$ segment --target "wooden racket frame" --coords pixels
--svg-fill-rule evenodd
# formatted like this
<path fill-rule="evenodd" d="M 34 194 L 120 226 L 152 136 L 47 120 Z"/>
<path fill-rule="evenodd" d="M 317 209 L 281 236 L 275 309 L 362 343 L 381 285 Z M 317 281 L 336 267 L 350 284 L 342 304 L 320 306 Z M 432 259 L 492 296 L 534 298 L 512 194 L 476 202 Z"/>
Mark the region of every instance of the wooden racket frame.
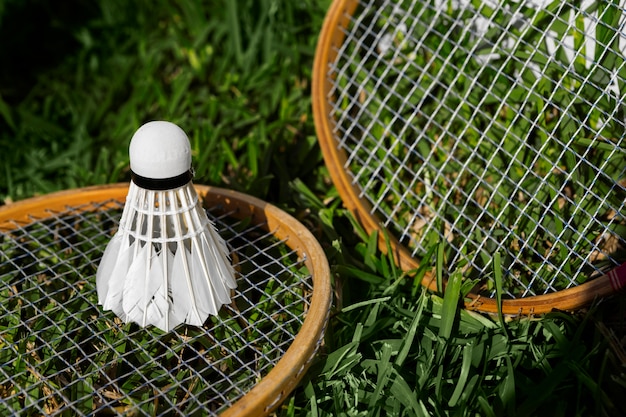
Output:
<path fill-rule="evenodd" d="M 279 239 L 285 240 L 287 245 L 301 256 L 313 279 L 313 292 L 303 325 L 288 349 L 271 371 L 264 377 L 246 394 L 220 415 L 228 417 L 241 416 L 266 416 L 277 408 L 302 378 L 323 339 L 331 303 L 330 269 L 323 249 L 309 230 L 294 218 L 278 208 L 257 198 L 233 191 L 215 187 L 194 185 L 205 207 L 220 206 L 233 217 L 242 219 L 249 218 L 253 224 L 265 224 L 265 229 Z M 67 212 L 69 207 L 79 212 L 102 210 L 115 204 L 101 205 L 108 200 L 125 201 L 128 190 L 128 184 L 113 184 L 58 192 L 25 200 L 0 207 L 0 233 L 9 233 L 14 229 L 34 222 L 57 216 L 59 212 Z"/>
<path fill-rule="evenodd" d="M 387 237 L 390 241 L 394 258 L 399 266 L 405 271 L 411 271 L 419 267 L 419 261 L 410 254 L 409 250 L 399 243 L 396 238 L 389 236 L 381 222 L 373 212 L 371 204 L 365 199 L 360 197 L 361 191 L 354 183 L 346 169 L 347 157 L 344 151 L 338 147 L 338 143 L 333 134 L 335 130 L 335 120 L 330 116 L 332 107 L 330 104 L 332 83 L 327 74 L 330 63 L 334 62 L 345 37 L 345 32 L 339 29 L 347 27 L 359 1 L 355 0 L 335 0 L 328 11 L 319 37 L 315 55 L 312 80 L 312 106 L 315 126 L 323 156 L 331 177 L 343 201 L 344 206 L 352 213 L 368 233 L 378 232 L 378 245 L 382 252 L 387 252 Z M 596 299 L 611 295 L 626 285 L 626 263 L 609 272 L 578 286 L 552 293 L 524 298 L 503 300 L 501 304 L 501 313 L 509 315 L 529 315 L 546 313 L 555 309 L 566 310 L 574 310 L 591 303 Z M 465 303 L 466 308 L 491 313 L 497 313 L 499 309 L 497 300 L 470 293 Z M 427 273 L 421 283 L 434 291 L 437 286 L 433 273 Z"/>

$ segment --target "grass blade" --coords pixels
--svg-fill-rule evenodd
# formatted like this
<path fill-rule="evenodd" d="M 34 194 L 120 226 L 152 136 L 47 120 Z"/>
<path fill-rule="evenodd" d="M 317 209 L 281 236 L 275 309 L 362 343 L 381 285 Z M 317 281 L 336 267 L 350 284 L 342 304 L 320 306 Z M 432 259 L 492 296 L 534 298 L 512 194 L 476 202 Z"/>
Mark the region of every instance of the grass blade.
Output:
<path fill-rule="evenodd" d="M 440 242 L 437 246 L 436 269 L 436 274 L 437 290 L 440 294 L 443 293 L 443 264 L 445 255 L 444 252 L 444 244 Z"/>
<path fill-rule="evenodd" d="M 460 374 L 458 379 L 457 384 L 448 402 L 448 406 L 452 407 L 456 406 L 458 402 L 465 390 L 467 380 L 470 373 L 471 366 L 473 353 L 473 344 L 469 344 L 463 347 L 463 357 L 462 361 Z"/>
<path fill-rule="evenodd" d="M 462 273 L 459 271 L 454 271 L 450 276 L 447 285 L 445 289 L 441 315 L 441 326 L 439 330 L 439 335 L 442 339 L 446 340 L 450 339 L 458 310 L 459 310 L 460 291 L 462 280 Z"/>
<path fill-rule="evenodd" d="M 227 16 L 229 24 L 229 29 L 231 33 L 231 47 L 234 54 L 235 61 L 240 67 L 244 59 L 243 52 L 241 32 L 241 28 L 239 22 L 239 18 L 237 6 L 238 2 L 234 1 L 227 1 Z"/>
<path fill-rule="evenodd" d="M 422 289 L 422 294 L 418 301 L 418 305 L 413 320 L 405 337 L 402 342 L 402 346 L 398 355 L 395 362 L 396 366 L 402 367 L 407 357 L 414 340 L 417 330 L 418 324 L 420 323 L 424 306 L 424 302 L 426 293 L 426 289 Z"/>
<path fill-rule="evenodd" d="M 496 298 L 498 313 L 498 319 L 500 323 L 501 327 L 504 331 L 508 339 L 509 337 L 509 332 L 508 332 L 504 316 L 502 312 L 502 305 L 503 283 L 502 271 L 501 256 L 500 252 L 495 252 L 493 258 L 493 266 L 494 278 L 496 289 Z"/>
<path fill-rule="evenodd" d="M 390 375 L 393 369 L 393 365 L 391 364 L 392 348 L 388 343 L 383 343 L 379 359 L 377 364 L 378 376 L 375 390 L 369 401 L 369 406 L 370 410 L 374 409 L 381 396 L 383 390 L 387 384 Z"/>

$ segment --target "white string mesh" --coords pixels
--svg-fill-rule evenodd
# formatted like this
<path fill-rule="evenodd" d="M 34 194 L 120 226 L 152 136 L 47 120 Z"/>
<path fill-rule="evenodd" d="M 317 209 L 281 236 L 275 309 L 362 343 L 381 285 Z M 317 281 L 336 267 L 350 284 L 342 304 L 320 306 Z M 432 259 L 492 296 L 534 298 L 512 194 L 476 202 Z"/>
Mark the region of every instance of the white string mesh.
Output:
<path fill-rule="evenodd" d="M 230 406 L 245 394 L 272 369 L 288 348 L 301 328 L 312 295 L 312 279 L 301 258 L 307 254 L 297 252 L 265 230 L 263 225 L 237 220 L 217 207 L 209 215 L 233 250 L 235 267 L 240 274 L 233 304 L 224 306 L 218 317 L 210 317 L 203 327 L 179 326 L 172 332 L 164 333 L 154 328 L 142 329 L 134 324 L 124 325 L 110 311 L 105 314 L 97 304 L 95 272 L 103 250 L 119 222 L 122 206 L 117 202 L 117 207 L 95 212 L 81 212 L 72 208 L 45 221 L 35 221 L 0 237 L 0 415 L 109 415 L 119 413 L 142 416 L 187 415 L 213 415 Z"/>
<path fill-rule="evenodd" d="M 626 162 L 625 124 L 626 64 L 625 2 L 503 1 L 433 0 L 429 1 L 362 1 L 349 22 L 343 43 L 336 47 L 337 59 L 329 65 L 327 77 L 332 86 L 329 97 L 338 146 L 347 153 L 346 168 L 382 223 L 417 256 L 436 241 L 447 240 L 448 267 L 463 267 L 468 277 L 478 280 L 481 292 L 492 295 L 495 287 L 489 278 L 493 252 L 500 251 L 507 272 L 504 285 L 509 296 L 517 298 L 556 291 L 582 283 L 589 276 L 622 263 L 626 258 Z"/>

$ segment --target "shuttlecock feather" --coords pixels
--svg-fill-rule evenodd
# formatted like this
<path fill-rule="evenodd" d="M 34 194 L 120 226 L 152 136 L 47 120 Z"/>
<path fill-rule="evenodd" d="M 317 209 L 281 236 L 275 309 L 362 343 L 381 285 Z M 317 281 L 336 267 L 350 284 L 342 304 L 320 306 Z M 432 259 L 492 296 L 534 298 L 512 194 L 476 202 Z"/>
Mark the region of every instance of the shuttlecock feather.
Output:
<path fill-rule="evenodd" d="M 231 301 L 231 290 L 236 287 L 235 274 L 228 255 L 227 245 L 219 235 L 203 209 L 191 180 L 191 151 L 188 138 L 182 129 L 170 122 L 157 121 L 144 124 L 132 138 L 129 149 L 132 178 L 118 230 L 109 243 L 98 268 L 96 279 L 99 302 L 103 309 L 112 311 L 125 322 L 134 322 L 144 327 L 153 325 L 167 332 L 182 323 L 201 326 L 210 315 L 217 315 L 221 306 Z"/>

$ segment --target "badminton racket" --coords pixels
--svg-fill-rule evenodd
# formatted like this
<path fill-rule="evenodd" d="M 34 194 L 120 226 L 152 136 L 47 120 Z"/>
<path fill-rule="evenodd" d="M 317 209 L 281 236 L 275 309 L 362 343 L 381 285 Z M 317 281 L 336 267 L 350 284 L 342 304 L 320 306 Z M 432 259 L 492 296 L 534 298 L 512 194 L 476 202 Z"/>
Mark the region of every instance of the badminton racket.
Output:
<path fill-rule="evenodd" d="M 104 312 L 98 305 L 95 280 L 96 268 L 106 245 L 117 228 L 128 189 L 127 183 L 61 192 L 14 203 L 0 209 L 0 415 L 111 415 L 120 414 L 154 416 L 177 414 L 238 416 L 267 415 L 279 406 L 300 380 L 322 343 L 330 305 L 329 267 L 324 252 L 310 232 L 296 220 L 274 206 L 244 194 L 212 187 L 195 186 L 211 218 L 230 249 L 238 285 L 232 303 L 222 307 L 218 316 L 211 316 L 202 327 L 182 325 L 167 333 L 153 327 L 144 330 L 135 324 L 124 324 L 111 312 Z"/>
<path fill-rule="evenodd" d="M 510 314 L 536 314 L 558 309 L 573 310 L 619 290 L 626 283 L 626 144 L 625 140 L 626 42 L 624 2 L 501 1 L 475 2 L 457 0 L 377 1 L 336 0 L 329 9 L 318 42 L 314 65 L 312 90 L 314 119 L 325 162 L 344 203 L 368 232 L 378 232 L 380 248 L 385 250 L 387 236 L 396 260 L 404 270 L 415 270 L 427 249 L 443 241 L 445 270 L 460 270 L 469 288 L 466 306 L 477 310 Z M 495 280 L 493 253 L 499 253 L 502 280 Z M 436 289 L 436 280 L 429 272 L 421 283 Z"/>

